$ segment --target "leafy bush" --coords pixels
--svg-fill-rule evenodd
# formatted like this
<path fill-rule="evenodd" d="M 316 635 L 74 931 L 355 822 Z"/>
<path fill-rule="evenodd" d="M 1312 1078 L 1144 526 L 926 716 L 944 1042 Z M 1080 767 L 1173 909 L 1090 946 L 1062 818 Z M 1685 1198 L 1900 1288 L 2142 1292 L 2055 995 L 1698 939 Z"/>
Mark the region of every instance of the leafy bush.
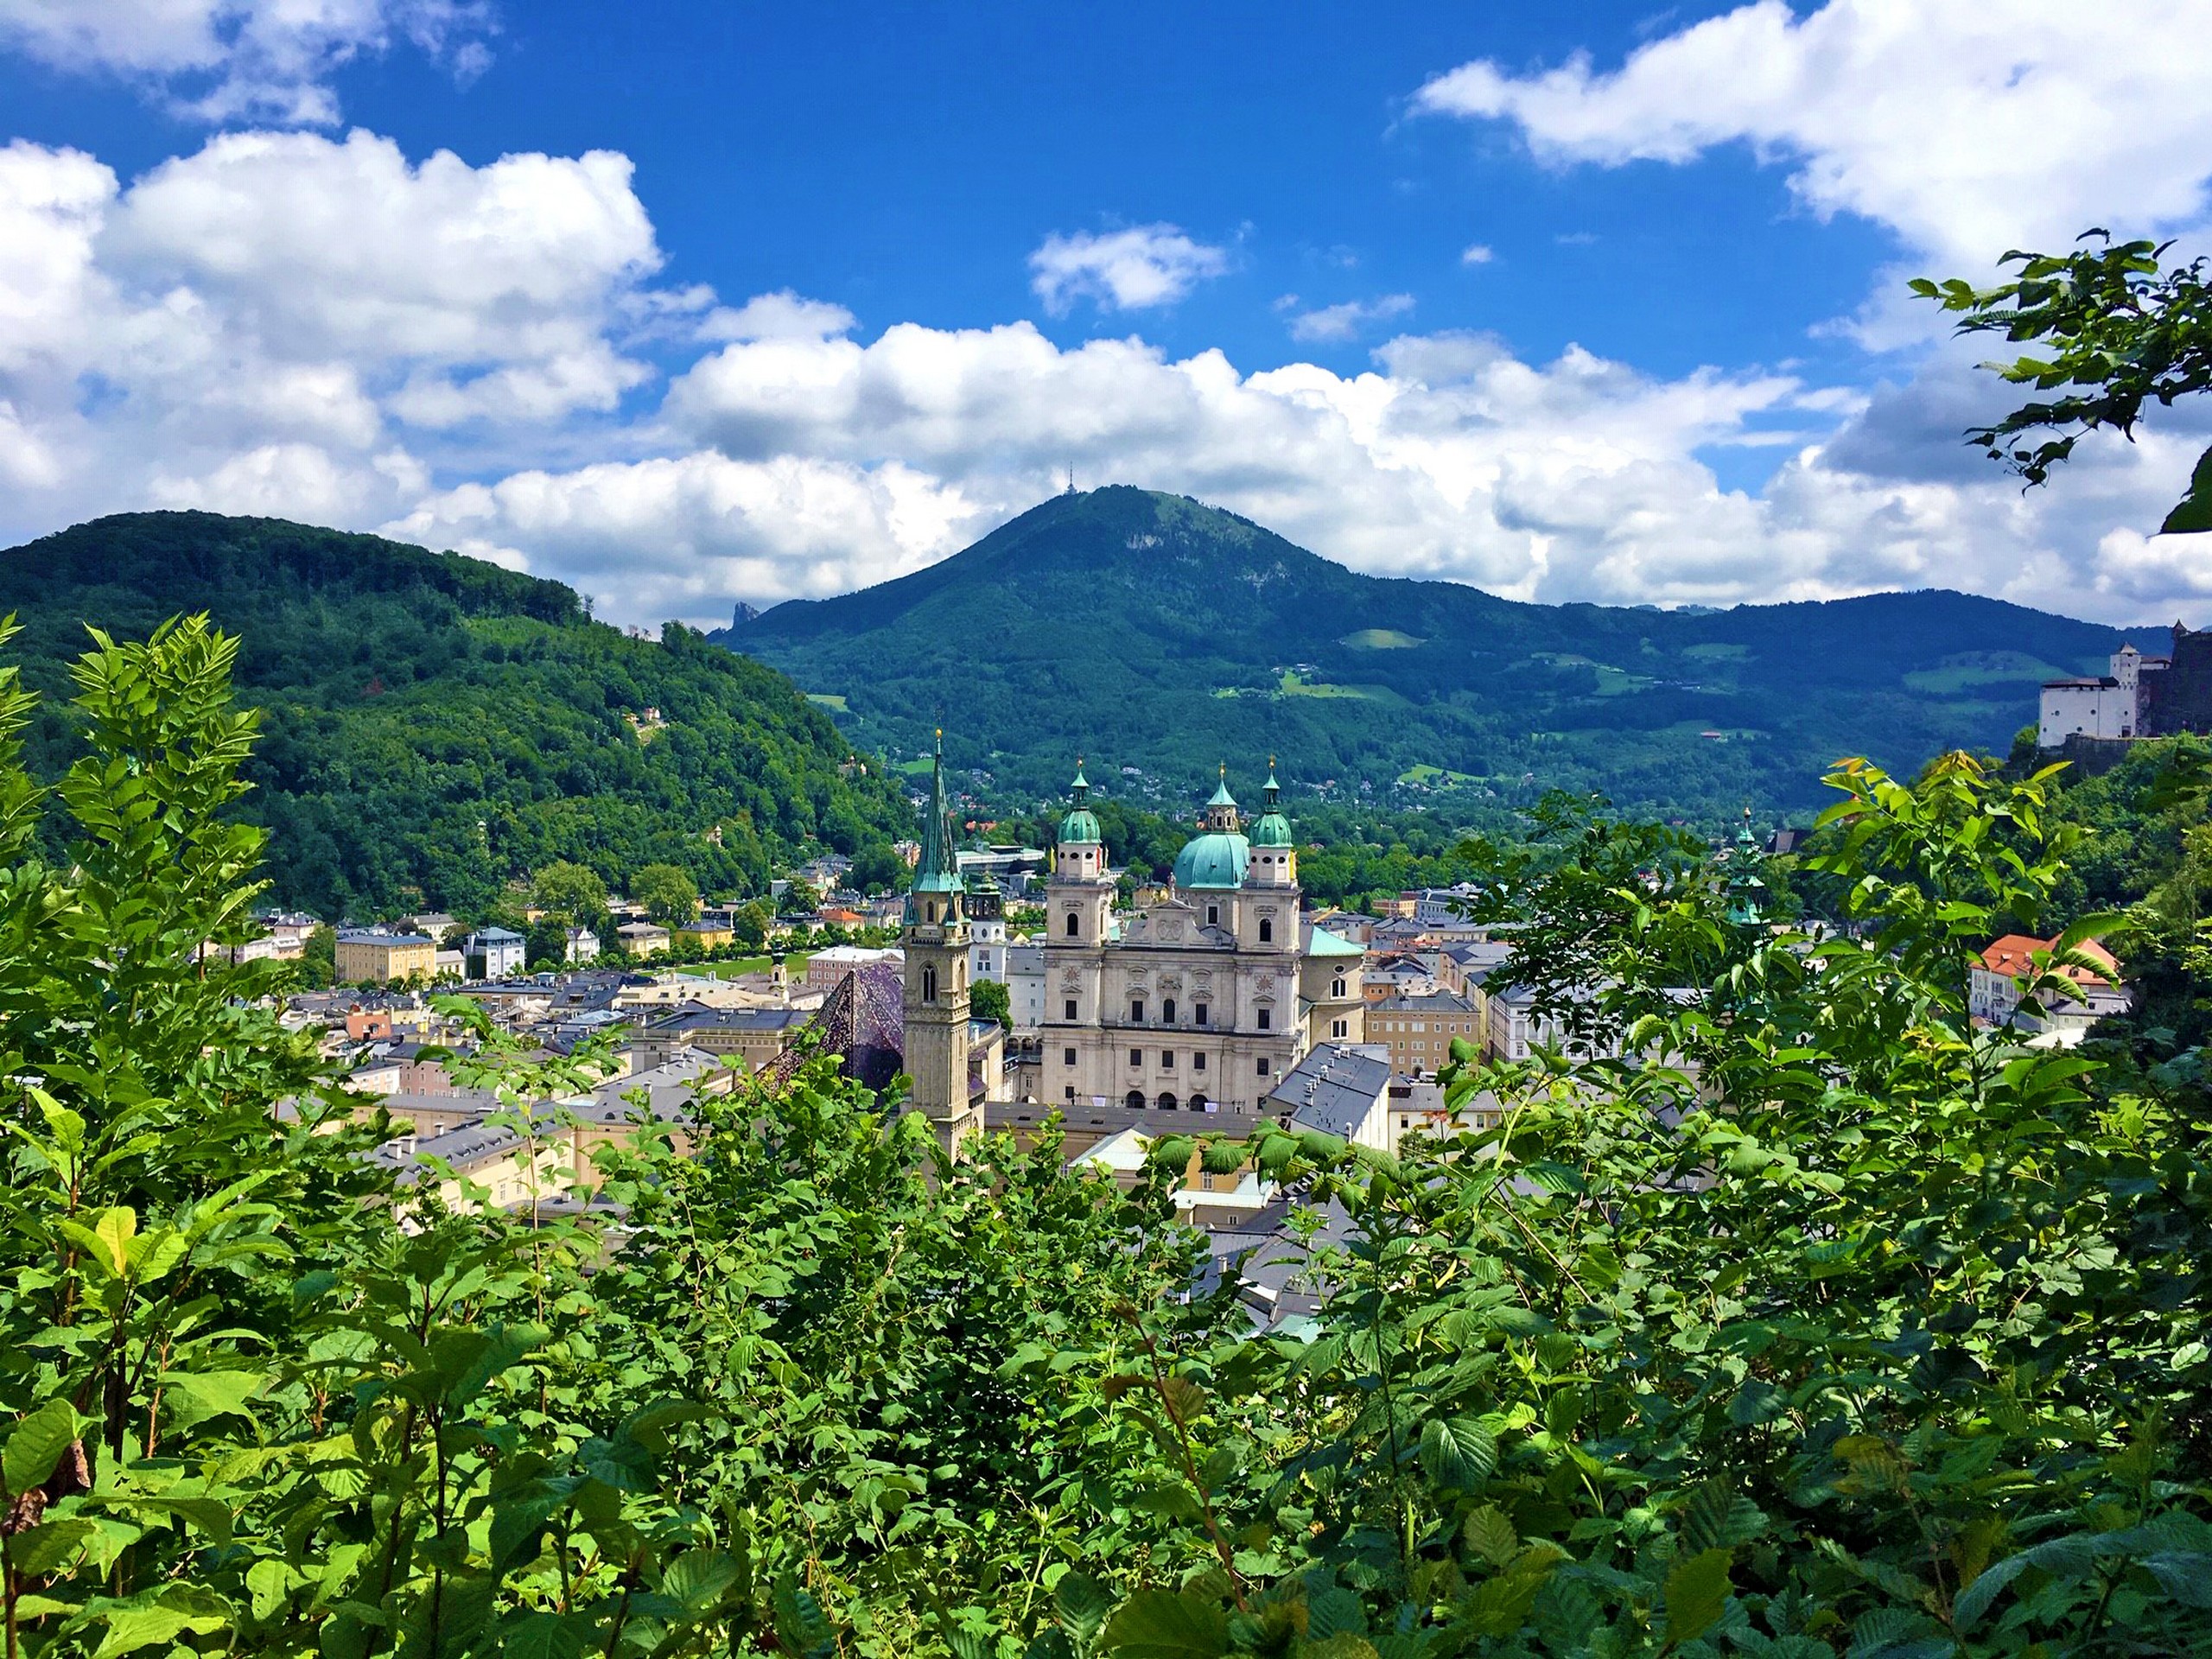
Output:
<path fill-rule="evenodd" d="M 1533 861 L 1519 882 L 1523 947 L 1607 988 L 1580 1001 L 1579 1052 L 1497 1069 L 1458 1054 L 1451 1089 L 1497 1093 L 1498 1126 L 1380 1152 L 1270 1127 L 1244 1147 L 1169 1138 L 1134 1189 L 1064 1170 L 1057 1137 L 944 1162 L 925 1128 L 812 1062 L 788 1088 L 702 1095 L 684 1122 L 641 1119 L 573 1176 L 583 1129 L 559 1109 L 607 1058 L 539 1062 L 493 1035 L 458 1075 L 497 1088 L 529 1192 L 510 1212 L 435 1160 L 396 1186 L 374 1104 L 342 1096 L 264 1002 L 283 970 L 196 957 L 244 929 L 262 832 L 230 820 L 256 720 L 229 707 L 232 641 L 189 621 L 134 646 L 99 640 L 76 672 L 90 753 L 44 800 L 12 747 L 29 710 L 13 675 L 0 677 L 0 1110 L 10 1133 L 0 1296 L 0 1541 L 8 1656 L 312 1652 L 337 1658 L 770 1652 L 1048 1659 L 1487 1655 L 1880 1656 L 2190 1653 L 2212 1643 L 2206 1106 L 2196 1057 L 2022 1050 L 1965 1020 L 1960 946 L 1997 913 L 2031 914 L 2063 867 L 2037 779 L 2001 785 L 1956 759 L 1912 785 L 1848 767 L 1820 859 L 1865 934 L 1812 939 L 1747 916 L 1744 886 L 1640 830 L 1554 822 L 1587 855 Z M 1218 1174 L 1250 1158 L 1310 1206 L 1299 1271 L 1320 1300 L 1312 1321 L 1255 1338 L 1229 1294 L 1189 1297 L 1204 1241 L 1173 1222 L 1171 1189 L 1195 1155 Z M 38 818 L 53 805 L 74 838 L 66 862 L 40 858 Z"/>

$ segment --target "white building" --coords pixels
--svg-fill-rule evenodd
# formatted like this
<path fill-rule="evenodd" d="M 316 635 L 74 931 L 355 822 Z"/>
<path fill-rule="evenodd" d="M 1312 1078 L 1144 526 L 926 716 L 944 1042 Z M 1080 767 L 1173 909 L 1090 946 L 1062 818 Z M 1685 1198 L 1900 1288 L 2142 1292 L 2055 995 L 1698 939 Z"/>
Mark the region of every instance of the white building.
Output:
<path fill-rule="evenodd" d="M 2155 673 L 2166 667 L 2165 658 L 2145 659 L 2133 645 L 2125 645 L 2111 658 L 2111 672 L 2105 677 L 2063 678 L 2044 682 L 2040 691 L 2037 743 L 2040 749 L 2053 750 L 2062 747 L 2069 736 L 2078 735 L 2096 739 L 2131 739 L 2141 734 L 2145 696 L 2145 671 Z"/>
<path fill-rule="evenodd" d="M 1005 980 L 1009 990 L 1010 1014 L 1016 1034 L 1032 1034 L 1037 1032 L 1044 1019 L 1046 982 L 1045 952 L 1042 944 L 1025 944 L 1007 946 L 1005 957 Z"/>
<path fill-rule="evenodd" d="M 1002 893 L 987 868 L 975 877 L 963 876 L 968 881 L 971 980 L 1007 982 L 1007 936 Z"/>
<path fill-rule="evenodd" d="M 1167 896 L 1119 918 L 1112 911 L 1116 884 L 1079 769 L 1047 889 L 1039 1091 L 1046 1103 L 1141 1112 L 1196 1111 L 1249 1120 L 1318 1039 L 1363 1039 L 1364 1006 L 1357 981 L 1357 947 L 1302 929 L 1295 844 L 1270 774 L 1263 812 L 1248 837 L 1225 780 L 1208 804 L 1198 834 L 1180 850 Z"/>
<path fill-rule="evenodd" d="M 523 935 L 500 927 L 489 926 L 468 936 L 462 948 L 476 976 L 497 981 L 524 970 L 526 943 Z"/>

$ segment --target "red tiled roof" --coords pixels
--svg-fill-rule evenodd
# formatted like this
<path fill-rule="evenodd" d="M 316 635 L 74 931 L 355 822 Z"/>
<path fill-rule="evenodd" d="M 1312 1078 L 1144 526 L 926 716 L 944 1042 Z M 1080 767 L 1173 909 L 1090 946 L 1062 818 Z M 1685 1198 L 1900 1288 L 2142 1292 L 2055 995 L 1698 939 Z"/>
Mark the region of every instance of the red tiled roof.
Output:
<path fill-rule="evenodd" d="M 2033 971 L 2032 953 L 2050 951 L 2056 941 L 2014 933 L 1994 940 L 1981 954 L 1981 965 L 1990 971 L 2016 978 Z M 2098 942 L 2088 939 L 2075 947 L 2080 955 L 2103 964 L 2108 974 L 2104 977 L 2077 966 L 2065 965 L 2054 969 L 2063 976 L 2085 986 L 2118 982 L 2119 969 L 2116 959 Z"/>

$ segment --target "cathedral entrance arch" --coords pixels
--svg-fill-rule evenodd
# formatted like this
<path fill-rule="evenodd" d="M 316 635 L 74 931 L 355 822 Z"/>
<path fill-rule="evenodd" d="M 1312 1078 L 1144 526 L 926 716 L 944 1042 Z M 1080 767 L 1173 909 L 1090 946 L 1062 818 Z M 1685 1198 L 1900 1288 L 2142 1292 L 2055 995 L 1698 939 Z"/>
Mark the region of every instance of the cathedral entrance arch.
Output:
<path fill-rule="evenodd" d="M 1162 1092 L 1158 1097 L 1156 1103 L 1160 1109 L 1168 1110 L 1178 1110 L 1178 1099 L 1173 1093 Z"/>
<path fill-rule="evenodd" d="M 1145 1098 L 1141 1090 L 1133 1090 L 1126 1096 L 1124 1104 L 1129 1109 L 1142 1109 L 1146 1104 Z"/>

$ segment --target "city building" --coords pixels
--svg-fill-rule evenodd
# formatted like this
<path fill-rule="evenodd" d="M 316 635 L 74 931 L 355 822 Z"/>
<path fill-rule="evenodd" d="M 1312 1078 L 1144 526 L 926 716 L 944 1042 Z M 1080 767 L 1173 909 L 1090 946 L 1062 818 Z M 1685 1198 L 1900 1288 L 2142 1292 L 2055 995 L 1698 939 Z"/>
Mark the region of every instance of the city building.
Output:
<path fill-rule="evenodd" d="M 969 885 L 970 929 L 970 980 L 1007 982 L 1007 936 L 1003 895 L 988 867 L 976 874 L 965 877 Z"/>
<path fill-rule="evenodd" d="M 1043 1024 L 1045 1002 L 1045 953 L 1043 944 L 1025 943 L 1009 945 L 1006 952 L 1006 976 L 1014 1030 L 1018 1033 L 1035 1033 Z"/>
<path fill-rule="evenodd" d="M 2009 1026 L 2071 1044 L 2102 1017 L 2128 1012 L 2133 999 L 2122 982 L 2117 961 L 2103 945 L 2091 939 L 2075 945 L 2074 952 L 2094 967 L 2051 962 L 2056 941 L 2010 933 L 1993 941 L 1975 961 L 1969 976 L 1968 1012 L 1974 1022 L 1993 1027 Z M 2035 985 L 2046 974 L 2066 984 L 2069 990 Z"/>
<path fill-rule="evenodd" d="M 424 934 L 368 928 L 344 929 L 336 933 L 334 946 L 334 975 L 341 983 L 429 982 L 436 974 L 437 947 L 433 938 Z"/>
<path fill-rule="evenodd" d="M 467 937 L 463 947 L 469 974 L 475 978 L 499 980 L 524 970 L 525 963 L 525 941 L 523 935 L 498 926 L 486 927 Z"/>
<path fill-rule="evenodd" d="M 1367 1007 L 1366 1029 L 1368 1041 L 1388 1051 L 1393 1072 L 1404 1079 L 1433 1076 L 1449 1060 L 1451 1042 L 1464 1039 L 1479 1052 L 1485 1043 L 1481 1014 L 1471 997 L 1451 993 L 1435 993 L 1397 996 Z"/>
<path fill-rule="evenodd" d="M 658 924 L 642 921 L 634 921 L 622 925 L 615 930 L 620 947 L 624 953 L 634 957 L 643 957 L 665 951 L 671 944 L 670 930 Z"/>
<path fill-rule="evenodd" d="M 944 786 L 942 736 L 939 733 L 933 759 L 931 797 L 925 811 L 921 847 L 910 886 L 902 931 L 902 1068 L 912 1081 L 907 1108 L 927 1117 L 945 1152 L 957 1156 L 966 1141 L 984 1128 L 983 1096 L 994 1078 L 987 1069 L 980 1084 L 970 1074 L 977 1033 L 971 1018 L 969 896 L 957 861 L 957 836 Z M 989 1033 L 1003 1039 L 993 1022 Z"/>
<path fill-rule="evenodd" d="M 1167 895 L 1119 918 L 1113 911 L 1116 882 L 1079 766 L 1046 891 L 1043 1014 L 1038 1085 L 1044 1103 L 1113 1132 L 1133 1124 L 1111 1122 L 1110 1113 L 1198 1112 L 1249 1124 L 1265 1112 L 1265 1100 L 1317 1040 L 1363 1040 L 1364 1009 L 1358 984 L 1358 946 L 1302 925 L 1296 849 L 1271 770 L 1262 813 L 1249 834 L 1224 779 L 1206 807 L 1198 833 L 1179 853 Z"/>

